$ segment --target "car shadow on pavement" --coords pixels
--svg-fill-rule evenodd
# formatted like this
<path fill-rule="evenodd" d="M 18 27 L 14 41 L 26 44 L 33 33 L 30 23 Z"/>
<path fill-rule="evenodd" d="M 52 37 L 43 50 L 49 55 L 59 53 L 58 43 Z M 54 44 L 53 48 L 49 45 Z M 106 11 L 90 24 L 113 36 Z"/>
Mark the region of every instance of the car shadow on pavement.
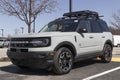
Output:
<path fill-rule="evenodd" d="M 50 71 L 45 70 L 41 69 L 29 69 L 25 68 L 27 69 L 22 69 L 12 64 L 7 66 L 1 67 L 0 66 L 0 70 L 6 72 L 16 74 L 29 75 L 42 75 L 40 76 L 45 75 L 47 76 L 48 75 L 53 75 L 55 74 Z"/>
<path fill-rule="evenodd" d="M 90 59 L 81 61 L 74 63 L 73 69 L 80 68 L 91 65 L 96 64 L 100 63 L 98 64 L 104 64 L 102 61 L 95 58 L 96 59 Z"/>
<path fill-rule="evenodd" d="M 29 75 L 37 75 L 41 76 L 39 75 L 43 76 L 54 75 L 52 76 L 57 75 L 52 72 L 54 71 L 49 71 L 42 69 L 22 69 L 16 66 L 11 64 L 11 65 L 0 67 L 0 69 L 1 71 L 15 74 Z M 102 63 L 100 61 L 96 60 L 84 60 L 86 61 L 82 61 L 74 63 L 73 69 L 72 70 L 81 68 L 87 66 L 92 65 L 98 63 Z"/>

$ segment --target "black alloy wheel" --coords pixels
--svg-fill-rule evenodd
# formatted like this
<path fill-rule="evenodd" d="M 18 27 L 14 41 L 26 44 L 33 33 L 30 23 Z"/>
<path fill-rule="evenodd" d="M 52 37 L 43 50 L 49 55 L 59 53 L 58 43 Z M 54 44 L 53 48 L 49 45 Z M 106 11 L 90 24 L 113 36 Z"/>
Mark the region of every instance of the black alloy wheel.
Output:
<path fill-rule="evenodd" d="M 103 51 L 103 55 L 101 57 L 102 62 L 109 63 L 111 61 L 112 57 L 112 49 L 111 45 L 107 44 L 105 44 Z"/>
<path fill-rule="evenodd" d="M 56 53 L 54 57 L 54 72 L 57 74 L 65 74 L 69 72 L 70 72 L 71 68 L 72 70 L 73 60 L 73 56 L 71 52 L 68 48 L 64 47 L 63 47 L 59 49 Z"/>

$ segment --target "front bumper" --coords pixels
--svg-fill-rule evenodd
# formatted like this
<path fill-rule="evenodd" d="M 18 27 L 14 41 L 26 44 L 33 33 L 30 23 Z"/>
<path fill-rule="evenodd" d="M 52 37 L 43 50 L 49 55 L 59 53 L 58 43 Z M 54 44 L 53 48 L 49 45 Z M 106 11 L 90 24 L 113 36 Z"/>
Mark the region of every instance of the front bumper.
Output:
<path fill-rule="evenodd" d="M 47 52 L 16 52 L 8 50 L 7 53 L 8 56 L 12 62 L 14 64 L 18 66 L 21 66 L 33 68 L 47 68 L 51 66 L 52 66 L 53 62 L 53 56 L 50 55 L 51 51 Z"/>

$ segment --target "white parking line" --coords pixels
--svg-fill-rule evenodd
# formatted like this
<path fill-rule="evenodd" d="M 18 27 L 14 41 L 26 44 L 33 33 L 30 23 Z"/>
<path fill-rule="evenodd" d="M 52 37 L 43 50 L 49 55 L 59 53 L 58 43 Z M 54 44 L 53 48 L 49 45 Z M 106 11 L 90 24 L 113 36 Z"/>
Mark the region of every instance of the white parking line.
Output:
<path fill-rule="evenodd" d="M 90 80 L 104 75 L 112 72 L 120 69 L 120 65 L 119 67 L 117 67 L 113 69 L 107 71 L 94 75 L 87 78 L 81 79 L 84 80 Z"/>

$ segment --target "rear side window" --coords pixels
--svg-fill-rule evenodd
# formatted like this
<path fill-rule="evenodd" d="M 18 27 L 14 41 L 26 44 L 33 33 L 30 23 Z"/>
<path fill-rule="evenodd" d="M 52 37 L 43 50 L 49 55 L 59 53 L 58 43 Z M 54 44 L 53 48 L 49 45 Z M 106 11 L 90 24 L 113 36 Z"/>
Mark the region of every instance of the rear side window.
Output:
<path fill-rule="evenodd" d="M 103 32 L 109 32 L 109 29 L 105 21 L 101 20 L 98 21 L 101 27 Z"/>
<path fill-rule="evenodd" d="M 91 22 L 91 31 L 94 33 L 98 33 L 102 32 L 101 26 L 99 25 L 98 21 L 93 20 L 89 21 Z"/>

